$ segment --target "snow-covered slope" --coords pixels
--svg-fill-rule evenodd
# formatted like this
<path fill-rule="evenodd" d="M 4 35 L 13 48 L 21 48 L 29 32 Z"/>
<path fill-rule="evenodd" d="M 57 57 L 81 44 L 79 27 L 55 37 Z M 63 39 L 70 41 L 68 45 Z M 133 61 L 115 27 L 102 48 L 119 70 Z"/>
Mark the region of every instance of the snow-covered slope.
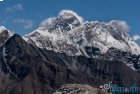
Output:
<path fill-rule="evenodd" d="M 123 51 L 131 52 L 133 54 L 140 54 L 140 48 L 138 44 L 134 41 L 132 39 L 128 34 L 129 27 L 128 26 L 126 22 L 122 21 L 115 20 L 108 22 L 101 22 L 95 21 L 87 22 L 89 21 L 84 21 L 82 17 L 78 16 L 75 12 L 68 10 L 62 10 L 57 17 L 50 18 L 42 22 L 40 27 L 31 33 L 24 36 L 23 38 L 29 43 L 36 45 L 41 48 L 45 48 L 49 50 L 53 50 L 57 52 L 65 53 L 69 55 L 84 55 L 88 56 L 87 51 L 84 49 L 87 47 L 95 47 L 100 49 L 101 53 L 106 53 L 109 48 L 114 47 Z M 92 49 L 90 50 L 88 50 L 88 52 L 92 51 Z"/>

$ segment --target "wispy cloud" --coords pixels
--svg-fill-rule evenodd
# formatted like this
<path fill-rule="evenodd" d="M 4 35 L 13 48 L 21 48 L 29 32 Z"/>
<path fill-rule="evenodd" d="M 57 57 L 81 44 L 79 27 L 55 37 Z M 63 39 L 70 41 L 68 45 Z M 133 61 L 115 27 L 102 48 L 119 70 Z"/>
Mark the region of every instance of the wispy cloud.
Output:
<path fill-rule="evenodd" d="M 31 29 L 33 26 L 33 21 L 30 19 L 18 18 L 16 19 L 14 19 L 13 22 L 14 24 L 18 23 L 22 25 L 25 29 Z"/>
<path fill-rule="evenodd" d="M 140 40 L 140 35 L 137 35 L 133 36 L 133 38 L 135 41 Z"/>
<path fill-rule="evenodd" d="M 9 12 L 13 12 L 22 11 L 23 10 L 23 6 L 21 4 L 17 4 L 6 8 L 6 11 Z"/>

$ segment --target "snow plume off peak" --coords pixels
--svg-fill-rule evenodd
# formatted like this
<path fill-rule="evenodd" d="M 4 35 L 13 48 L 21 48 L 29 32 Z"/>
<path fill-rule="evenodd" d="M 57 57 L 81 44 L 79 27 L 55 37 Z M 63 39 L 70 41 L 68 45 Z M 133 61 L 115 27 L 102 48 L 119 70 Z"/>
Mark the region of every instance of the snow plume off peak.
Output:
<path fill-rule="evenodd" d="M 62 17 L 68 18 L 73 16 L 77 18 L 81 23 L 84 21 L 83 18 L 73 11 L 71 10 L 62 10 L 61 12 L 60 10 L 59 16 L 64 16 Z"/>
<path fill-rule="evenodd" d="M 42 27 L 49 28 L 53 27 L 54 23 L 55 25 L 56 19 L 57 18 L 53 17 L 51 18 L 45 19 L 41 22 L 40 26 Z"/>

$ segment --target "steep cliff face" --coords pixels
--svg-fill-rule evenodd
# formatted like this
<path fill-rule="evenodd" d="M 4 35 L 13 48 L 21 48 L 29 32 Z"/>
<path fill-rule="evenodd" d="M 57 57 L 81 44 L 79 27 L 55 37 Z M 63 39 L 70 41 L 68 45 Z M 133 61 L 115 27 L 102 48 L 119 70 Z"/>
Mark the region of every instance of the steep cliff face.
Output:
<path fill-rule="evenodd" d="M 140 72 L 140 56 L 138 55 L 131 54 L 130 52 L 125 52 L 115 48 L 110 48 L 107 52 L 104 57 L 105 58 L 112 61 L 115 60 L 120 61 L 124 63 L 134 70 L 138 72 Z"/>

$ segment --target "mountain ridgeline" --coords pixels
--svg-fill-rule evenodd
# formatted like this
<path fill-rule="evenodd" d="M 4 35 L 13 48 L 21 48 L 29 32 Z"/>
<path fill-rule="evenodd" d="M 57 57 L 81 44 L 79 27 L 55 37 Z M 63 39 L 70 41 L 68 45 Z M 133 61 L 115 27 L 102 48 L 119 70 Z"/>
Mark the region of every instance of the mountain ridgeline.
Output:
<path fill-rule="evenodd" d="M 140 85 L 140 48 L 138 44 L 129 36 L 126 29 L 123 25 L 126 27 L 126 23 L 119 21 L 104 22 L 92 21 L 93 22 L 84 21 L 82 17 L 78 16 L 77 14 L 72 11 L 68 10 L 62 10 L 56 18 L 51 18 L 47 20 L 42 22 L 41 26 L 36 30 L 22 37 L 19 35 L 14 33 L 7 29 L 3 26 L 0 27 L 0 94 L 63 94 L 67 94 L 72 91 L 78 93 L 71 93 L 74 94 L 85 94 L 82 92 L 90 92 L 87 94 L 105 94 L 105 92 L 100 91 L 99 88 L 100 85 L 105 84 L 111 81 L 113 83 L 119 86 L 123 86 L 128 87 L 134 84 Z M 80 91 L 74 91 L 78 89 Z"/>

